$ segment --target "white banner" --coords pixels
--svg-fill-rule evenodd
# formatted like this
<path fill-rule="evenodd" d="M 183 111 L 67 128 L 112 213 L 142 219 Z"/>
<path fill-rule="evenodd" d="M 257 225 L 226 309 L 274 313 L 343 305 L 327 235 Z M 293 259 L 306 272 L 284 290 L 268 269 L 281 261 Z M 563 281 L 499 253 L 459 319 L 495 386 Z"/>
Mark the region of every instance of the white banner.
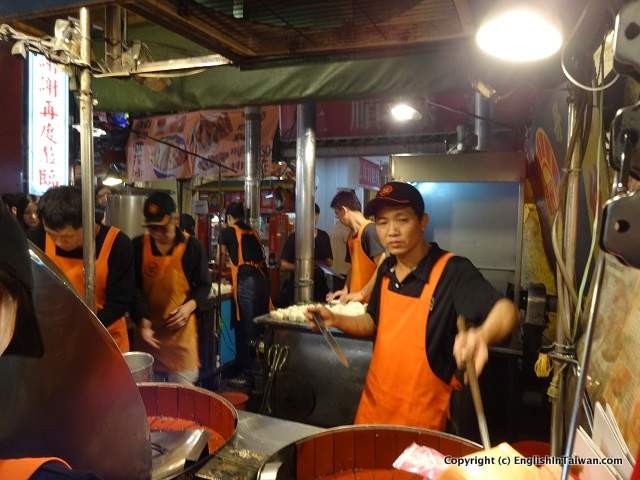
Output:
<path fill-rule="evenodd" d="M 41 195 L 52 186 L 67 185 L 69 181 L 68 126 L 68 78 L 66 74 L 43 56 L 29 53 L 29 104 L 28 108 L 29 130 L 29 193 L 36 195 Z"/>

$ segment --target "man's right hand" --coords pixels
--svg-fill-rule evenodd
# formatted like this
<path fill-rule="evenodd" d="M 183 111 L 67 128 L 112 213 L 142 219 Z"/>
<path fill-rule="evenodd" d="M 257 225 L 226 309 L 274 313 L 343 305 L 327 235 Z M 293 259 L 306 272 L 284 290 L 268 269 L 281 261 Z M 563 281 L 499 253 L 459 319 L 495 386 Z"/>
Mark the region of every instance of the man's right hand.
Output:
<path fill-rule="evenodd" d="M 143 319 L 140 327 L 139 328 L 139 332 L 144 341 L 152 347 L 156 349 L 159 349 L 161 345 L 160 341 L 155 338 L 155 333 L 152 327 L 151 322 L 147 319 Z"/>
<path fill-rule="evenodd" d="M 328 294 L 327 293 L 326 299 L 327 303 L 335 299 L 340 300 L 341 300 L 343 296 L 348 294 L 348 291 L 346 287 L 342 289 Z"/>
<path fill-rule="evenodd" d="M 308 307 L 305 313 L 305 318 L 311 325 L 312 331 L 319 331 L 319 330 L 313 318 L 313 312 L 318 313 L 322 321 L 327 328 L 337 327 L 337 317 L 330 310 L 323 306 L 317 305 L 313 305 Z"/>

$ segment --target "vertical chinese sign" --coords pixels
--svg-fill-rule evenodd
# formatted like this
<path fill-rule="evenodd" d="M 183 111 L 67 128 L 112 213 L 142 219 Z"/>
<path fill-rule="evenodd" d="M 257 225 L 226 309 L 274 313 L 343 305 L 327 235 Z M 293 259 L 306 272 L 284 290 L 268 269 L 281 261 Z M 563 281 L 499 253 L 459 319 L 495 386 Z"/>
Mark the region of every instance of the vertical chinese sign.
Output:
<path fill-rule="evenodd" d="M 68 136 L 68 78 L 66 74 L 43 56 L 30 53 L 29 60 L 29 193 L 36 195 L 42 195 L 49 187 L 68 184 L 69 177 Z"/>

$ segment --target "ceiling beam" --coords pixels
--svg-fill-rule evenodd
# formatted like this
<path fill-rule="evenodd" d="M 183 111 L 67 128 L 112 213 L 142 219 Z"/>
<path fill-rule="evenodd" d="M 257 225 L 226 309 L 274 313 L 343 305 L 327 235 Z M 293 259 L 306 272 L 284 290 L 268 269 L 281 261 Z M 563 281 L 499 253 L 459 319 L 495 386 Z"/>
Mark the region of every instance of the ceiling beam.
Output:
<path fill-rule="evenodd" d="M 469 35 L 475 32 L 476 28 L 473 15 L 468 0 L 453 0 L 455 7 L 457 11 L 461 26 L 464 33 Z"/>
<path fill-rule="evenodd" d="M 228 35 L 220 29 L 194 16 L 187 17 L 180 15 L 174 5 L 165 0 L 142 0 L 127 4 L 127 9 L 163 27 L 175 32 L 196 43 L 217 53 L 221 54 L 235 62 L 240 62 L 243 58 L 256 56 L 255 51 Z"/>

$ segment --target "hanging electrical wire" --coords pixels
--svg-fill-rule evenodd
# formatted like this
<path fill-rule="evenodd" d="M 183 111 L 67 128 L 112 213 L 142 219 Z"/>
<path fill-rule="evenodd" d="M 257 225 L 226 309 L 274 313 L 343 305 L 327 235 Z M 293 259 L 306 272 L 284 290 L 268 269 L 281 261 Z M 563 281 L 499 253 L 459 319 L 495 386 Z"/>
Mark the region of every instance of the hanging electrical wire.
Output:
<path fill-rule="evenodd" d="M 584 84 L 577 80 L 568 70 L 565 60 L 566 51 L 581 24 L 584 20 L 589 9 L 594 2 L 591 0 L 584 8 L 574 27 L 561 50 L 560 59 L 561 67 L 565 75 L 570 82 L 581 89 L 591 93 L 604 91 L 614 85 L 621 76 L 616 72 L 612 80 L 605 84 L 590 86 Z M 610 8 L 608 12 L 612 13 Z M 602 80 L 604 83 L 604 75 Z"/>

